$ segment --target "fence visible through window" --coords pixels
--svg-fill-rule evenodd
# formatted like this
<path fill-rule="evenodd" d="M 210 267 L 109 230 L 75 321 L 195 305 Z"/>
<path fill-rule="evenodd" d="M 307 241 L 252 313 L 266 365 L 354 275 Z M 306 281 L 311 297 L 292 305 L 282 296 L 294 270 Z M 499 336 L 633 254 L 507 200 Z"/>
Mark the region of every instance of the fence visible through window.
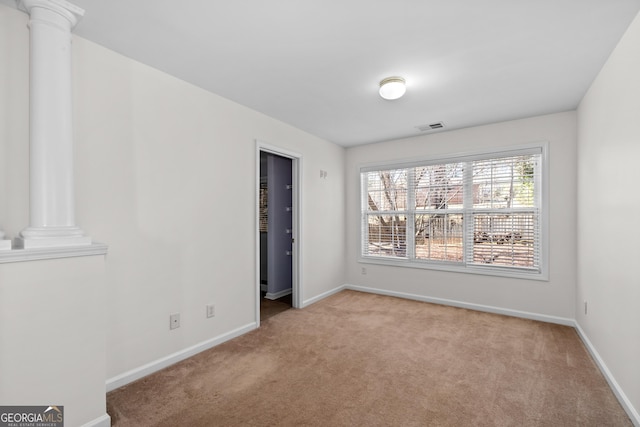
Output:
<path fill-rule="evenodd" d="M 476 267 L 489 266 L 540 271 L 541 255 L 541 191 L 542 149 L 538 147 L 515 155 L 496 156 L 482 155 L 479 159 L 469 158 L 446 162 L 381 169 L 371 168 L 362 172 L 362 253 L 365 257 L 406 260 L 427 263 L 450 263 Z"/>

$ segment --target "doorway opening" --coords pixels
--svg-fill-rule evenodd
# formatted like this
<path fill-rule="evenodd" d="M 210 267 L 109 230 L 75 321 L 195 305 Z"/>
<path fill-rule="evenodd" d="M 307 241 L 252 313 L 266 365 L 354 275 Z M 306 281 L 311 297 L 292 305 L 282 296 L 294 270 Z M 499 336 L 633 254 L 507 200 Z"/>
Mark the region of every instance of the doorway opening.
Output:
<path fill-rule="evenodd" d="M 256 319 L 259 327 L 260 322 L 289 309 L 299 307 L 298 259 L 299 235 L 299 166 L 300 156 L 258 143 L 257 155 L 258 159 L 257 173 L 258 181 L 257 216 L 258 220 L 257 253 L 258 274 L 257 287 Z"/>

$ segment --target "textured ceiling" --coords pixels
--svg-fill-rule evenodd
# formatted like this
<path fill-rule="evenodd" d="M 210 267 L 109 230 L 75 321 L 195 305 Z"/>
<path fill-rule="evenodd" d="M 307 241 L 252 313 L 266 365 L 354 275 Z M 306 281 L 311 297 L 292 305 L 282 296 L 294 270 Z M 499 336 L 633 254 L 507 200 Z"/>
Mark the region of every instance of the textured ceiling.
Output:
<path fill-rule="evenodd" d="M 378 1 L 374 0 L 292 0 L 248 1 L 193 0 L 186 2 L 159 0 L 77 0 L 71 2 L 87 10 L 75 31 L 77 35 L 330 141 L 347 146 L 425 134 L 415 127 L 443 121 L 447 130 L 574 109 L 640 8 L 640 0 L 421 0 Z M 393 74 L 406 78 L 407 94 L 398 101 L 385 101 L 377 95 L 378 81 Z M 14 8 L 15 0 L 0 0 Z"/>

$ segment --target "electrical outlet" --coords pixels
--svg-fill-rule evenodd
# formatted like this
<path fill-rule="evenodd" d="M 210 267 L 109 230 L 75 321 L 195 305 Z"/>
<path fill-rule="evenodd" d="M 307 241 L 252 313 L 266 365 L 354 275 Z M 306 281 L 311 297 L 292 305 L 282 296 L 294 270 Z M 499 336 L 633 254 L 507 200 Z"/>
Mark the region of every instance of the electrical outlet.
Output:
<path fill-rule="evenodd" d="M 216 305 L 210 304 L 206 306 L 206 314 L 207 318 L 215 317 L 215 306 Z"/>
<path fill-rule="evenodd" d="M 180 327 L 180 313 L 172 313 L 174 314 L 170 314 L 170 329 L 172 330 Z"/>
<path fill-rule="evenodd" d="M 367 269 L 364 267 L 361 268 L 361 273 L 362 275 L 366 275 L 367 273 Z"/>

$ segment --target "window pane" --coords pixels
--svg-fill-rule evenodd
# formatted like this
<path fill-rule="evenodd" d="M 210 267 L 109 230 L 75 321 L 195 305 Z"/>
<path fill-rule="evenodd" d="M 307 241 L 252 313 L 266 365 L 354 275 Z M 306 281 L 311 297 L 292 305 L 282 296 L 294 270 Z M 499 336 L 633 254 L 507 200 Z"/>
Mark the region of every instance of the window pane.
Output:
<path fill-rule="evenodd" d="M 406 250 L 407 246 L 406 239 L 406 215 L 379 215 L 367 214 L 368 237 L 368 241 L 364 249 L 365 255 L 376 256 L 406 257 Z"/>
<path fill-rule="evenodd" d="M 474 195 L 473 200 L 474 208 L 506 208 L 533 207 L 535 202 L 534 183 L 534 174 L 537 167 L 537 160 L 540 156 L 529 155 L 476 161 L 473 162 L 473 185 Z"/>
<path fill-rule="evenodd" d="M 545 280 L 547 275 L 543 260 L 547 257 L 540 252 L 546 247 L 541 239 L 545 196 L 542 191 L 545 187 L 544 146 L 530 146 L 511 150 L 460 155 L 448 158 L 418 160 L 384 166 L 376 171 L 371 165 L 361 168 L 362 190 L 362 256 L 375 258 L 402 259 L 401 265 L 456 271 L 468 271 L 482 274 L 511 275 Z"/>
<path fill-rule="evenodd" d="M 434 214 L 430 215 L 418 214 L 415 221 L 416 245 L 415 251 L 417 259 L 430 260 L 450 261 L 463 262 L 463 218 L 462 214 Z"/>
<path fill-rule="evenodd" d="M 366 180 L 368 192 L 368 211 L 386 211 L 407 210 L 407 170 L 403 169 L 397 169 L 391 170 L 368 172 L 366 175 Z"/>
<path fill-rule="evenodd" d="M 461 208 L 463 204 L 463 163 L 448 163 L 449 164 L 423 166 L 415 168 L 415 191 L 416 209 L 436 209 Z"/>
<path fill-rule="evenodd" d="M 537 233 L 537 215 L 533 213 L 516 213 L 507 215 L 491 214 L 477 214 L 473 216 L 474 225 L 473 262 L 476 263 L 535 268 L 539 267 L 534 244 Z"/>

